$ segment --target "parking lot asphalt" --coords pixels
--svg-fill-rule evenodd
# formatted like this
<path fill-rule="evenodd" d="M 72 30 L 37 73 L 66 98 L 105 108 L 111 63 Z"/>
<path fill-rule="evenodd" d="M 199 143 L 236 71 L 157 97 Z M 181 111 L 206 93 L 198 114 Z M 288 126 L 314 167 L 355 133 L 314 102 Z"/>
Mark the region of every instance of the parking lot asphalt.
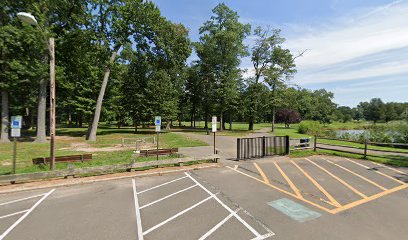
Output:
<path fill-rule="evenodd" d="M 294 159 L 283 157 L 268 158 L 241 162 L 229 162 L 223 167 L 165 174 L 161 176 L 150 176 L 138 177 L 62 187 L 19 192 L 0 195 L 0 240 L 7 239 L 175 239 L 365 239 L 405 239 L 408 234 L 406 223 L 408 219 L 408 169 L 390 167 L 366 161 L 324 156 L 315 156 L 310 158 Z"/>

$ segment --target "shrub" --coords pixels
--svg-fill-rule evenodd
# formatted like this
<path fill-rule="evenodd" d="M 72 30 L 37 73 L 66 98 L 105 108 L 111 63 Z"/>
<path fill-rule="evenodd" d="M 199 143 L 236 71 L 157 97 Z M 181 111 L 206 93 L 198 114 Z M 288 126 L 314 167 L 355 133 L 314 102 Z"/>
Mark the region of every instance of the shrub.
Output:
<path fill-rule="evenodd" d="M 321 135 L 323 132 L 323 127 L 319 122 L 313 121 L 302 121 L 298 126 L 298 132 L 302 134 L 319 135 Z"/>

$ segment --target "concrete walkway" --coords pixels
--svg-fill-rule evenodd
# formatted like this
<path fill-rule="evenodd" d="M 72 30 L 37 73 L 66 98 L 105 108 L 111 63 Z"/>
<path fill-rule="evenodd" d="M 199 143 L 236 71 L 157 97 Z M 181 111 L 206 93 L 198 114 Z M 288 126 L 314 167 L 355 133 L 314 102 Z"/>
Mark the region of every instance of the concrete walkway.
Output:
<path fill-rule="evenodd" d="M 267 132 L 271 130 L 268 128 L 264 128 L 256 131 L 245 136 L 241 136 L 237 137 L 233 136 L 220 136 L 216 135 L 216 148 L 218 151 L 221 158 L 221 161 L 226 160 L 232 160 L 236 158 L 237 150 L 237 138 L 248 137 L 252 137 L 273 136 Z M 196 134 L 192 133 L 182 132 L 174 132 L 177 134 L 183 135 L 190 138 L 202 141 L 208 144 L 209 146 L 198 147 L 180 148 L 179 151 L 182 154 L 193 157 L 207 156 L 208 155 L 213 154 L 214 138 L 213 134 L 209 135 Z"/>

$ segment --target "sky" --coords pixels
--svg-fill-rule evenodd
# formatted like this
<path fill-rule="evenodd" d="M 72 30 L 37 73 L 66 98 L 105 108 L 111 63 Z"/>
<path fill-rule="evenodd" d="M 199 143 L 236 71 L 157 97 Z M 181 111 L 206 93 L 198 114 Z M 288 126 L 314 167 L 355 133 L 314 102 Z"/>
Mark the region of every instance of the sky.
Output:
<path fill-rule="evenodd" d="M 292 84 L 309 89 L 317 89 L 324 88 L 334 93 L 334 100 L 337 104 L 353 107 L 362 101 L 368 101 L 372 98 L 379 97 L 386 102 L 408 102 L 408 0 L 306 0 L 240 0 L 228 1 L 206 0 L 153 0 L 159 7 L 163 15 L 172 21 L 185 25 L 190 31 L 190 36 L 193 41 L 198 41 L 199 37 L 198 28 L 212 16 L 211 9 L 215 7 L 218 3 L 223 2 L 239 14 L 241 23 L 250 23 L 254 30 L 255 26 L 278 28 L 282 30 L 282 35 L 286 40 L 284 47 L 290 49 L 294 55 L 304 51 L 303 56 L 296 59 L 297 73 L 291 81 Z M 240 68 L 248 70 L 244 75 L 248 77 L 254 73 L 250 58 L 243 58 Z M 245 41 L 247 45 L 251 46 L 254 37 L 249 36 Z M 193 55 L 188 61 L 192 60 L 197 56 Z"/>

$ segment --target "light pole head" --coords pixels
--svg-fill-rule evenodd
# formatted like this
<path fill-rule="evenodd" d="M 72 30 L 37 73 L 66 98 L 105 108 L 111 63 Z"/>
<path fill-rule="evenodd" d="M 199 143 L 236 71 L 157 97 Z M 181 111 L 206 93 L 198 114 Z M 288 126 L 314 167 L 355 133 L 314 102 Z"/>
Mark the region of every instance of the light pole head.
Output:
<path fill-rule="evenodd" d="M 38 23 L 36 19 L 32 14 L 24 12 L 19 12 L 18 14 L 17 12 L 17 17 L 23 22 L 27 23 L 31 25 L 35 25 L 38 26 Z"/>

